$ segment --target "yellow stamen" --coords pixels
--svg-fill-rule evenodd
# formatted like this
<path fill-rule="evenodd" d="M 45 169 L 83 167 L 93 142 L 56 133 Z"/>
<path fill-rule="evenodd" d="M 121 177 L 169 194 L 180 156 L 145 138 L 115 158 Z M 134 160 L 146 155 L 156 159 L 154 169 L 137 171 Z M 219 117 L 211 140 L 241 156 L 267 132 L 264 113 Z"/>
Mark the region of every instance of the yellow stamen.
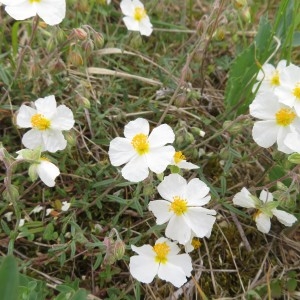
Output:
<path fill-rule="evenodd" d="M 277 70 L 273 73 L 273 77 L 272 75 L 270 82 L 272 86 L 278 86 L 280 85 L 280 81 L 279 72 Z"/>
<path fill-rule="evenodd" d="M 50 162 L 50 161 L 47 157 L 43 156 L 41 156 L 40 159 L 40 161 L 45 161 Z"/>
<path fill-rule="evenodd" d="M 300 82 L 298 82 L 293 90 L 293 95 L 298 99 L 296 100 L 300 100 Z"/>
<path fill-rule="evenodd" d="M 42 1 L 40 0 L 29 0 L 29 1 L 31 4 L 35 2 L 39 3 L 40 2 Z"/>
<path fill-rule="evenodd" d="M 136 21 L 140 21 L 144 18 L 145 18 L 147 14 L 145 9 L 142 7 L 136 7 L 134 11 L 134 18 Z"/>
<path fill-rule="evenodd" d="M 51 125 L 51 121 L 46 118 L 41 114 L 36 114 L 31 117 L 31 123 L 33 128 L 40 130 L 45 130 L 49 129 Z"/>
<path fill-rule="evenodd" d="M 173 201 L 170 205 L 170 210 L 171 210 L 178 216 L 182 215 L 183 214 L 187 211 L 187 201 L 183 199 L 182 200 L 179 196 L 175 196 L 173 199 Z"/>
<path fill-rule="evenodd" d="M 156 254 L 155 260 L 156 262 L 165 264 L 167 261 L 167 256 L 170 251 L 170 247 L 165 242 L 163 243 L 159 243 L 154 246 L 153 249 Z"/>
<path fill-rule="evenodd" d="M 181 161 L 186 159 L 186 158 L 181 151 L 177 151 L 176 153 L 175 151 L 174 158 L 174 162 L 177 164 L 181 162 Z"/>
<path fill-rule="evenodd" d="M 287 126 L 291 124 L 294 120 L 296 116 L 295 112 L 292 110 L 288 108 L 281 108 L 275 115 L 276 119 L 276 123 L 281 126 Z"/>
<path fill-rule="evenodd" d="M 200 239 L 194 238 L 193 237 L 191 244 L 194 248 L 195 249 L 196 249 L 200 248 L 201 244 L 202 243 L 198 240 Z"/>
<path fill-rule="evenodd" d="M 149 148 L 150 148 L 148 140 L 148 137 L 144 134 L 141 133 L 134 136 L 131 142 L 132 145 L 139 155 L 143 155 L 149 152 Z"/>

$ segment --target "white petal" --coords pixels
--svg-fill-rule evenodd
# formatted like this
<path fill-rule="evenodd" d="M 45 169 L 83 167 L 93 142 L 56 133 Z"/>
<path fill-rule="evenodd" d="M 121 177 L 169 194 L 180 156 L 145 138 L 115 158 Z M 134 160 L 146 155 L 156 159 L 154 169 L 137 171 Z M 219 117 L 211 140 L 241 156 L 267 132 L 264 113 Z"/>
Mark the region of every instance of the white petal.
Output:
<path fill-rule="evenodd" d="M 131 0 L 122 0 L 120 4 L 121 9 L 123 14 L 129 16 L 131 16 L 132 17 L 134 13 L 134 8 L 135 8 Z"/>
<path fill-rule="evenodd" d="M 293 225 L 297 220 L 297 218 L 293 215 L 282 210 L 273 209 L 272 211 L 273 215 L 275 215 L 277 217 L 278 221 L 284 225 L 289 227 Z"/>
<path fill-rule="evenodd" d="M 200 167 L 192 163 L 185 161 L 187 160 L 183 160 L 181 161 L 177 164 L 174 165 L 177 165 L 179 168 L 189 170 L 196 169 L 200 168 Z"/>
<path fill-rule="evenodd" d="M 12 3 L 6 3 L 8 4 L 5 8 L 6 12 L 13 18 L 17 20 L 24 20 L 28 18 L 32 17 L 36 15 L 36 10 L 34 6 L 27 1 L 21 1 L 17 4 L 19 5 L 9 5 Z"/>
<path fill-rule="evenodd" d="M 170 202 L 162 200 L 153 200 L 155 201 L 150 201 L 148 208 L 153 213 L 156 218 L 156 223 L 160 225 L 166 223 L 170 219 L 173 214 L 171 210 L 170 212 Z"/>
<path fill-rule="evenodd" d="M 181 254 L 179 255 L 173 255 L 168 257 L 168 264 L 171 264 L 176 266 L 182 269 L 187 277 L 191 276 L 191 273 L 193 269 L 192 266 L 192 262 L 191 257 L 187 254 Z"/>
<path fill-rule="evenodd" d="M 234 196 L 233 201 L 234 205 L 236 205 L 247 208 L 255 208 L 255 204 L 253 200 L 250 196 L 252 195 L 250 193 L 244 186 L 240 193 L 238 193 Z"/>
<path fill-rule="evenodd" d="M 159 265 L 157 262 L 156 264 L 154 259 L 146 256 L 141 255 L 139 256 L 134 256 L 130 257 L 129 269 L 132 276 L 139 281 L 145 283 L 150 283 L 154 278 L 158 271 Z"/>
<path fill-rule="evenodd" d="M 259 122 L 255 122 L 255 123 L 252 130 L 252 135 L 254 140 L 258 145 L 262 147 L 267 148 L 271 147 L 276 141 L 279 128 L 276 124 L 275 121 L 257 121 Z"/>
<path fill-rule="evenodd" d="M 147 178 L 149 174 L 149 171 L 147 163 L 144 158 L 144 156 L 137 156 L 132 159 L 123 167 L 122 172 L 122 176 L 127 180 L 133 182 L 139 182 Z"/>
<path fill-rule="evenodd" d="M 291 134 L 291 127 L 289 126 L 285 127 L 281 126 L 280 127 L 278 131 L 277 138 L 278 150 L 284 153 L 289 154 L 293 152 L 293 150 L 288 147 L 284 142 L 286 137 L 290 132 Z"/>
<path fill-rule="evenodd" d="M 251 115 L 259 119 L 266 120 L 275 120 L 275 115 L 278 110 L 279 106 L 278 97 L 271 92 L 266 92 L 264 93 L 259 93 L 253 101 L 251 105 L 249 106 L 250 112 Z"/>
<path fill-rule="evenodd" d="M 24 105 L 22 105 L 17 115 L 16 122 L 19 127 L 24 128 L 30 128 L 32 127 L 31 120 L 32 116 L 36 114 L 36 110 L 28 106 Z"/>
<path fill-rule="evenodd" d="M 66 202 L 68 201 L 63 201 L 62 204 L 61 211 L 68 211 L 69 207 L 70 209 L 71 203 Z"/>
<path fill-rule="evenodd" d="M 140 30 L 139 26 L 139 22 L 135 20 L 132 17 L 126 16 L 122 18 L 124 19 L 123 20 L 128 30 L 134 31 L 138 31 Z"/>
<path fill-rule="evenodd" d="M 260 213 L 256 216 L 255 220 L 257 227 L 257 229 L 263 233 L 268 233 L 270 230 L 271 225 L 270 218 L 266 215 L 262 213 Z"/>
<path fill-rule="evenodd" d="M 152 246 L 148 245 L 144 245 L 140 247 L 139 247 L 132 245 L 131 244 L 131 249 L 135 252 L 140 255 L 151 257 L 153 260 L 155 257 L 155 253 Z"/>
<path fill-rule="evenodd" d="M 60 173 L 59 169 L 53 163 L 46 161 L 41 161 L 41 162 L 37 167 L 37 172 L 40 178 L 47 186 L 52 187 L 55 185 L 55 179 Z"/>
<path fill-rule="evenodd" d="M 34 129 L 31 129 L 23 135 L 22 142 L 25 147 L 29 149 L 33 149 L 37 148 L 41 146 L 42 148 L 42 152 L 45 148 L 44 147 L 42 136 L 42 132 L 38 130 Z"/>
<path fill-rule="evenodd" d="M 62 150 L 66 148 L 67 144 L 67 142 L 64 137 L 61 131 L 51 130 L 47 130 L 42 133 L 43 143 L 44 141 L 45 150 L 53 153 L 59 150 Z"/>
<path fill-rule="evenodd" d="M 168 176 L 164 177 L 164 179 L 157 187 L 157 189 L 162 198 L 167 199 L 165 200 L 173 201 L 173 197 L 176 196 L 182 196 L 182 198 L 185 198 L 186 194 L 186 190 L 187 184 L 186 180 L 181 176 L 178 174 L 171 174 Z"/>
<path fill-rule="evenodd" d="M 35 101 L 34 103 L 36 107 L 38 113 L 39 113 L 45 116 L 46 118 L 51 119 L 52 117 L 56 112 L 56 101 L 54 96 L 52 95 L 51 95 L 44 98 L 40 98 Z"/>
<path fill-rule="evenodd" d="M 61 23 L 65 16 L 66 12 L 66 0 L 44 0 L 36 4 L 37 6 L 37 12 L 38 14 L 47 24 L 52 25 L 56 25 L 60 23 Z"/>
<path fill-rule="evenodd" d="M 175 153 L 175 150 L 173 146 L 164 146 L 160 148 L 158 148 L 150 149 L 150 152 L 145 155 L 148 165 L 148 166 L 152 172 L 159 174 L 165 171 L 167 167 L 170 163 L 172 160 Z"/>
<path fill-rule="evenodd" d="M 273 201 L 273 197 L 272 193 L 269 192 L 265 190 L 262 190 L 260 194 L 259 199 L 263 201 L 264 203 L 268 202 L 272 202 Z"/>
<path fill-rule="evenodd" d="M 189 208 L 187 212 L 185 214 L 185 219 L 188 220 L 190 228 L 191 228 L 196 237 L 198 237 L 202 238 L 212 231 L 212 228 L 215 222 L 216 218 L 217 217 L 211 216 L 216 214 L 217 213 L 213 210 L 205 210 L 202 208 L 198 208 L 192 207 L 194 208 Z"/>
<path fill-rule="evenodd" d="M 56 112 L 54 116 L 52 117 L 51 122 L 51 129 L 60 130 L 69 130 L 74 126 L 75 120 L 74 122 L 73 112 L 69 108 L 64 105 L 60 105 L 56 110 Z"/>
<path fill-rule="evenodd" d="M 149 132 L 150 128 L 149 123 L 146 119 L 140 118 L 137 119 L 133 121 L 131 121 L 125 126 L 124 131 L 124 136 L 130 140 L 136 135 L 141 133 L 146 135 L 147 137 L 149 134 Z"/>
<path fill-rule="evenodd" d="M 158 271 L 158 277 L 162 279 L 172 283 L 173 285 L 177 287 L 181 287 L 187 280 L 186 275 L 183 269 L 182 268 L 172 264 L 167 263 L 165 264 L 160 264 Z"/>
<path fill-rule="evenodd" d="M 189 206 L 194 205 L 200 206 L 204 205 L 208 203 L 210 199 L 210 196 L 206 197 L 209 192 L 209 187 L 203 182 L 199 179 L 197 178 L 193 178 L 187 185 L 186 197 Z"/>
<path fill-rule="evenodd" d="M 126 163 L 133 158 L 136 154 L 136 153 L 129 139 L 125 138 L 117 137 L 110 142 L 109 150 L 108 152 L 111 163 L 114 166 L 119 166 L 125 163 Z"/>
<path fill-rule="evenodd" d="M 139 30 L 141 34 L 141 35 L 150 36 L 153 30 L 152 25 L 148 16 L 147 16 L 139 22 Z"/>
<path fill-rule="evenodd" d="M 289 133 L 284 140 L 284 144 L 289 148 L 295 152 L 300 153 L 300 135 L 298 133 L 294 132 L 293 133 Z"/>
<path fill-rule="evenodd" d="M 191 229 L 187 224 L 183 217 L 179 216 L 173 215 L 170 220 L 168 224 L 166 229 L 165 234 L 167 237 L 177 241 L 181 244 L 185 244 L 190 240 L 191 234 Z"/>
<path fill-rule="evenodd" d="M 165 124 L 163 124 L 153 129 L 148 139 L 150 144 L 151 149 L 152 148 L 157 147 L 161 147 L 169 143 L 173 143 L 175 138 L 175 135 L 172 129 L 169 125 Z"/>

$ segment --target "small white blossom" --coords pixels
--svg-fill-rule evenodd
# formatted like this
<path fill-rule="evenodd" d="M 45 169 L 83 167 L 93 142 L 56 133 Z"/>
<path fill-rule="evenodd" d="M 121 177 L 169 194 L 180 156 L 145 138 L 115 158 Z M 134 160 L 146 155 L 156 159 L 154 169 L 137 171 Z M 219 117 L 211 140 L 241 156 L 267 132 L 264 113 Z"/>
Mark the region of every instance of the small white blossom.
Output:
<path fill-rule="evenodd" d="M 256 212 L 253 217 L 256 223 L 258 230 L 264 233 L 268 233 L 270 231 L 271 223 L 270 219 L 274 216 L 273 215 L 277 217 L 278 221 L 284 225 L 289 227 L 293 225 L 297 220 L 297 218 L 291 214 L 284 211 L 276 208 L 279 204 L 277 201 L 273 201 L 273 196 L 270 192 L 263 190 L 261 191 L 259 199 L 252 195 L 251 195 L 249 191 L 244 187 L 241 191 L 234 196 L 233 201 L 234 204 L 242 207 L 249 208 L 255 208 Z"/>
<path fill-rule="evenodd" d="M 286 60 L 281 60 L 278 64 L 276 68 L 271 64 L 267 63 L 263 65 L 256 78 L 258 82 L 254 84 L 253 88 L 253 92 L 255 92 L 259 85 L 258 93 L 263 92 L 273 91 L 278 87 L 280 86 L 281 81 L 281 77 L 282 71 L 286 68 L 287 62 Z"/>
<path fill-rule="evenodd" d="M 280 103 L 278 97 L 272 92 L 264 92 L 258 94 L 250 106 L 250 114 L 255 117 L 261 120 L 255 122 L 253 127 L 252 134 L 254 141 L 260 146 L 266 148 L 270 147 L 277 142 L 278 150 L 288 154 L 294 152 L 284 142 L 287 135 L 292 132 L 299 132 L 300 128 L 300 119 L 297 115 L 295 110 L 292 108 Z"/>
<path fill-rule="evenodd" d="M 138 0 L 122 0 L 120 4 L 121 9 L 124 15 L 123 20 L 128 30 L 135 31 L 139 31 L 142 35 L 149 36 L 152 32 L 153 31 L 151 22 L 150 21 L 149 17 L 147 14 L 143 4 Z"/>
<path fill-rule="evenodd" d="M 17 20 L 24 20 L 37 15 L 46 23 L 50 25 L 55 25 L 60 23 L 64 19 L 66 11 L 66 0 L 1 0 L 4 5 L 6 5 L 5 9 L 8 14 L 13 18 Z"/>
<path fill-rule="evenodd" d="M 34 102 L 35 108 L 24 105 L 22 105 L 17 115 L 17 125 L 22 128 L 32 128 L 31 130 L 25 133 L 22 139 L 22 142 L 26 148 L 31 149 L 42 147 L 41 151 L 55 152 L 59 150 L 62 150 L 68 145 L 62 133 L 63 130 L 70 130 L 74 124 L 74 120 L 72 111 L 64 105 L 61 105 L 57 107 L 55 97 L 52 95 L 44 98 L 40 98 Z"/>
<path fill-rule="evenodd" d="M 113 166 L 118 166 L 126 164 L 122 169 L 122 176 L 126 179 L 133 182 L 138 182 L 143 180 L 148 177 L 149 169 L 157 174 L 164 172 L 167 167 L 171 162 L 175 151 L 174 147 L 169 145 L 165 146 L 165 145 L 174 141 L 175 137 L 173 130 L 167 124 L 163 124 L 153 129 L 151 133 L 149 134 L 150 129 L 149 122 L 142 117 L 130 122 L 125 126 L 124 133 L 125 138 L 117 137 L 110 142 L 108 155 Z"/>
<path fill-rule="evenodd" d="M 43 207 L 39 205 L 35 207 L 30 213 L 30 214 L 35 213 L 35 214 L 38 213 L 43 210 Z"/>
<path fill-rule="evenodd" d="M 13 214 L 13 212 L 8 212 L 4 214 L 4 217 L 8 220 L 6 221 L 10 222 Z"/>
<path fill-rule="evenodd" d="M 19 224 L 18 228 L 19 226 L 19 228 L 24 226 L 25 222 L 25 219 L 20 219 Z"/>
<path fill-rule="evenodd" d="M 66 202 L 68 201 L 63 201 L 62 204 L 61 211 L 68 211 L 71 205 L 71 203 Z"/>
<path fill-rule="evenodd" d="M 49 209 L 46 209 L 46 216 L 50 215 L 52 211 L 53 211 L 55 210 L 51 208 L 47 208 Z"/>
<path fill-rule="evenodd" d="M 176 244 L 165 238 L 159 238 L 153 247 L 150 245 L 144 245 L 140 247 L 137 247 L 133 245 L 130 247 L 139 255 L 131 256 L 129 267 L 131 275 L 139 281 L 145 283 L 150 283 L 156 275 L 162 279 L 172 283 L 175 287 L 180 287 L 187 281 L 187 277 L 191 277 L 192 266 L 191 257 L 187 254 L 178 254 L 180 250 Z"/>
<path fill-rule="evenodd" d="M 165 177 L 163 181 L 158 185 L 157 190 L 164 200 L 157 200 L 149 202 L 149 210 L 152 211 L 157 219 L 156 222 L 160 225 L 168 222 L 168 223 L 165 233 L 166 237 L 176 240 L 183 245 L 190 241 L 191 237 L 194 236 L 199 237 L 210 236 L 210 234 L 216 218 L 216 211 L 201 207 L 210 201 L 209 191 L 209 187 L 203 182 L 197 178 L 192 179 L 189 183 L 179 174 L 172 174 Z"/>
<path fill-rule="evenodd" d="M 181 151 L 176 151 L 173 157 L 173 159 L 171 163 L 171 165 L 177 166 L 178 168 L 183 169 L 189 170 L 193 169 L 197 169 L 200 167 L 196 165 L 186 161 L 186 158 Z"/>

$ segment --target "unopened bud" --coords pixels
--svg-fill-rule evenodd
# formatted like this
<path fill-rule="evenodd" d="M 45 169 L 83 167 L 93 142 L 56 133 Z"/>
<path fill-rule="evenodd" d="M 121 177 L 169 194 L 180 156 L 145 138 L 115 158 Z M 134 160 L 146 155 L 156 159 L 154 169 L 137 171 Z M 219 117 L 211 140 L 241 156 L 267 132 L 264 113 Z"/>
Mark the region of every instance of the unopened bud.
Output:
<path fill-rule="evenodd" d="M 93 35 L 94 43 L 97 48 L 103 48 L 104 44 L 105 41 L 103 36 L 102 34 L 98 32 L 94 32 Z"/>
<path fill-rule="evenodd" d="M 73 146 L 76 145 L 76 137 L 74 131 L 71 130 L 71 131 L 66 132 L 64 135 L 65 139 L 66 139 L 69 146 Z"/>
<path fill-rule="evenodd" d="M 54 38 L 49 38 L 46 44 L 46 49 L 49 53 L 53 52 L 53 51 L 56 47 L 56 42 Z"/>
<path fill-rule="evenodd" d="M 130 41 L 130 46 L 135 49 L 139 49 L 141 47 L 142 43 L 142 39 L 140 35 L 141 34 L 135 34 Z"/>
<path fill-rule="evenodd" d="M 47 23 L 46 23 L 42 21 L 41 20 L 38 24 L 38 26 L 44 29 L 47 27 Z"/>
<path fill-rule="evenodd" d="M 124 256 L 125 250 L 125 243 L 120 239 L 116 239 L 118 240 L 114 243 L 113 248 L 113 255 L 116 260 L 120 260 Z"/>
<path fill-rule="evenodd" d="M 83 50 L 86 54 L 87 56 L 91 56 L 90 55 L 94 49 L 94 45 L 92 40 L 88 39 L 90 40 L 83 41 L 81 46 Z"/>
<path fill-rule="evenodd" d="M 76 37 L 81 40 L 85 40 L 86 39 L 88 34 L 87 33 L 84 29 L 80 28 L 76 28 L 72 30 L 74 31 L 73 32 Z"/>
<path fill-rule="evenodd" d="M 83 106 L 85 108 L 89 109 L 91 108 L 91 104 L 89 100 L 89 99 L 86 98 L 79 94 L 77 94 L 76 97 L 76 101 L 77 101 L 79 106 Z"/>
<path fill-rule="evenodd" d="M 217 28 L 213 36 L 216 39 L 214 40 L 220 41 L 224 40 L 226 32 L 225 34 L 225 32 L 224 28 L 220 27 L 218 28 Z"/>
<path fill-rule="evenodd" d="M 229 120 L 228 120 L 223 123 L 223 129 L 227 129 L 225 130 L 231 134 L 235 135 L 242 132 L 244 126 L 243 125 L 239 123 L 235 123 Z"/>
<path fill-rule="evenodd" d="M 79 52 L 75 51 L 71 51 L 69 54 L 68 60 L 69 64 L 70 64 L 76 67 L 83 65 L 83 61 L 82 57 Z"/>
<path fill-rule="evenodd" d="M 246 6 L 247 4 L 247 0 L 234 0 L 234 3 L 233 4 L 236 9 L 240 9 Z"/>
<path fill-rule="evenodd" d="M 58 27 L 56 32 L 56 36 L 58 43 L 62 43 L 66 41 L 66 35 L 64 31 L 63 29 L 62 31 L 62 29 Z"/>
<path fill-rule="evenodd" d="M 242 17 L 244 20 L 245 21 L 249 23 L 251 22 L 251 15 L 249 7 L 245 7 L 242 11 Z"/>

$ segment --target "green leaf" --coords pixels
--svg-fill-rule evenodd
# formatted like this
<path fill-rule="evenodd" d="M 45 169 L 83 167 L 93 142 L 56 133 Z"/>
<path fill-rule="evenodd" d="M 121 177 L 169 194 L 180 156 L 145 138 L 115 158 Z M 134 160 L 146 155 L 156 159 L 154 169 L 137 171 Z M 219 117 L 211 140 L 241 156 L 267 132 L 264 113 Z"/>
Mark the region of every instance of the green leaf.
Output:
<path fill-rule="evenodd" d="M 300 153 L 295 153 L 291 154 L 288 158 L 288 160 L 292 163 L 296 164 L 300 164 Z"/>
<path fill-rule="evenodd" d="M 83 289 L 79 289 L 70 299 L 71 300 L 85 300 L 87 299 L 87 295 L 88 295 L 87 291 Z"/>
<path fill-rule="evenodd" d="M 1 265 L 0 270 L 0 282 L 1 300 L 18 300 L 18 290 L 19 276 L 17 264 L 16 259 L 12 256 L 10 255 L 5 257 Z"/>

